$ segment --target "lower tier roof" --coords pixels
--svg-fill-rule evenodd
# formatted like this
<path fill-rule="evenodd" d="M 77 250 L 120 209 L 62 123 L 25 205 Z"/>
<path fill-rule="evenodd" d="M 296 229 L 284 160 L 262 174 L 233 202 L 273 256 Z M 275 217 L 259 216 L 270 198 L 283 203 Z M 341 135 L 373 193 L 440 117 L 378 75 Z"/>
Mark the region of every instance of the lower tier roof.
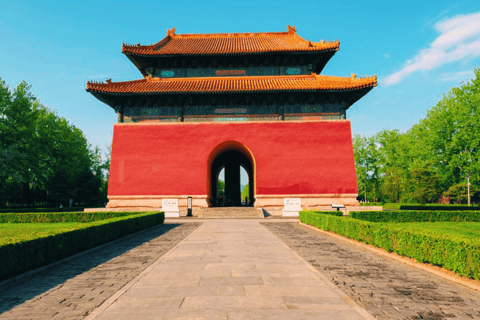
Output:
<path fill-rule="evenodd" d="M 161 78 L 154 78 L 148 77 L 139 80 L 120 82 L 112 82 L 108 79 L 106 83 L 100 82 L 88 82 L 86 90 L 94 94 L 122 95 L 165 94 L 178 94 L 187 93 L 191 94 L 214 93 L 237 93 L 260 92 L 325 92 L 354 91 L 362 89 L 377 87 L 377 76 L 361 78 L 356 78 L 355 74 L 350 77 L 338 77 L 313 74 L 309 75 L 253 76 L 231 77 Z"/>

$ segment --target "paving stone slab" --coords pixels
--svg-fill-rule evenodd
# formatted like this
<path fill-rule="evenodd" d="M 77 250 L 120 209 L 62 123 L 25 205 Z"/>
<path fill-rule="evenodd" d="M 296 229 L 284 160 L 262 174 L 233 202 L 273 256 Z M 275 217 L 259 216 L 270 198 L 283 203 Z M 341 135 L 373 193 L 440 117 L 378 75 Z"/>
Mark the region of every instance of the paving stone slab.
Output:
<path fill-rule="evenodd" d="M 253 320 L 290 320 L 294 319 L 311 320 L 351 320 L 358 319 L 358 314 L 351 310 L 295 310 L 291 309 L 287 310 L 281 310 L 272 309 L 268 310 L 228 310 L 228 320 L 246 320 L 244 319 Z"/>
<path fill-rule="evenodd" d="M 164 319 L 166 315 L 152 313 L 152 310 L 168 311 L 171 319 L 203 319 L 208 312 L 212 318 L 245 319 L 324 319 L 326 315 L 337 315 L 329 319 L 374 319 L 369 314 L 359 307 L 330 283 L 276 237 L 256 221 L 228 220 L 211 220 L 205 222 L 177 246 L 138 276 L 93 313 L 87 320 L 128 319 L 134 314 L 139 319 Z M 200 244 L 197 252 L 192 245 L 191 239 L 209 238 L 209 245 Z M 184 314 L 179 311 L 189 310 L 193 313 Z M 248 310 L 259 311 L 252 314 Z M 221 311 L 216 314 L 213 310 Z"/>

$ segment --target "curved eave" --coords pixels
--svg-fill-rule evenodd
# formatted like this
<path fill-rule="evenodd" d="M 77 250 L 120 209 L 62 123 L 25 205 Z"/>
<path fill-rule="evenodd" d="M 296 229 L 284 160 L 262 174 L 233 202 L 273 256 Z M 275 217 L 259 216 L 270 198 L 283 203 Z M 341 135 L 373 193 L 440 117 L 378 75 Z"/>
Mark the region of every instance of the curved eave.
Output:
<path fill-rule="evenodd" d="M 271 92 L 336 92 L 353 91 L 364 88 L 377 86 L 377 81 L 376 76 L 357 79 L 355 75 L 349 78 L 345 77 L 321 76 L 314 73 L 308 75 L 282 76 L 244 76 L 210 77 L 170 78 L 154 78 L 148 77 L 138 80 L 118 82 L 113 82 L 107 79 L 107 83 L 97 82 L 88 82 L 86 90 L 90 92 L 93 91 L 108 94 L 176 94 L 236 93 Z"/>
<path fill-rule="evenodd" d="M 92 94 L 96 93 L 105 95 L 120 96 L 127 96 L 150 95 L 165 95 L 188 94 L 192 95 L 223 94 L 230 94 L 253 93 L 275 93 L 302 92 L 306 93 L 333 92 L 353 92 L 365 89 L 373 89 L 374 86 L 366 86 L 350 89 L 282 89 L 266 90 L 268 89 L 260 90 L 239 90 L 235 91 L 231 90 L 219 91 L 207 91 L 203 92 L 191 91 L 187 91 L 149 92 L 107 92 L 98 90 L 86 89 L 86 91 L 92 93 Z"/>
<path fill-rule="evenodd" d="M 163 59 L 183 58 L 181 57 L 190 58 L 195 57 L 199 58 L 204 57 L 211 57 L 215 56 L 220 58 L 223 57 L 236 57 L 252 58 L 256 56 L 263 56 L 288 55 L 292 56 L 304 54 L 308 54 L 315 61 L 317 61 L 316 66 L 314 70 L 317 74 L 321 73 L 328 62 L 334 56 L 338 50 L 338 49 L 332 49 L 321 51 L 287 51 L 265 52 L 257 52 L 237 53 L 239 52 L 220 54 L 192 54 L 184 55 L 180 54 L 176 55 L 147 55 L 124 53 L 127 58 L 131 61 L 144 77 L 147 76 L 146 68 L 152 66 L 155 60 Z M 226 66 L 218 66 L 221 67 L 228 67 Z"/>
<path fill-rule="evenodd" d="M 335 93 L 343 95 L 339 98 L 351 105 L 357 101 L 377 85 L 376 77 L 356 79 L 354 74 L 351 78 L 323 76 L 312 74 L 295 76 L 227 77 L 185 78 L 161 79 L 148 77 L 144 79 L 114 83 L 109 80 L 105 83 L 88 82 L 86 90 L 100 100 L 113 107 L 122 104 L 120 97 L 136 97 L 155 96 L 159 97 L 189 95 L 229 95 L 240 94 L 245 95 L 292 93 L 311 93 L 322 94 Z"/>
<path fill-rule="evenodd" d="M 166 58 L 188 56 L 218 56 L 227 55 L 229 56 L 242 55 L 277 54 L 318 54 L 339 51 L 339 46 L 335 48 L 330 48 L 315 50 L 285 50 L 271 51 L 273 50 L 265 51 L 260 51 L 238 52 L 222 52 L 200 53 L 187 53 L 165 54 L 144 54 L 136 52 L 129 51 L 122 48 L 122 53 L 128 56 L 136 56 L 146 58 Z"/>

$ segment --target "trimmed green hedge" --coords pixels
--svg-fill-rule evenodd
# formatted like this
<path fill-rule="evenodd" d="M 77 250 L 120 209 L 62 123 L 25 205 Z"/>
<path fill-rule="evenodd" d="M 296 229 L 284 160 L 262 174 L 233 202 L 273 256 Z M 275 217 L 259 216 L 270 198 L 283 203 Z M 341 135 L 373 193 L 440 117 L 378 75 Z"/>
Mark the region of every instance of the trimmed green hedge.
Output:
<path fill-rule="evenodd" d="M 462 206 L 442 205 L 402 205 L 401 207 L 400 205 L 400 210 L 432 210 L 451 211 L 478 211 L 480 210 L 480 206 Z"/>
<path fill-rule="evenodd" d="M 343 216 L 343 212 L 341 211 L 311 211 L 313 212 L 317 212 L 319 213 L 332 215 L 337 216 Z"/>
<path fill-rule="evenodd" d="M 361 201 L 360 206 L 382 206 L 385 204 L 382 202 L 364 202 L 362 203 Z"/>
<path fill-rule="evenodd" d="M 69 222 L 90 222 L 137 214 L 139 212 L 111 212 L 101 211 L 99 212 L 57 212 L 35 213 L 0 213 L 0 223 L 46 223 Z"/>
<path fill-rule="evenodd" d="M 352 211 L 349 213 L 349 217 L 361 220 L 373 222 L 437 222 L 441 221 L 454 222 L 480 222 L 480 211 L 471 212 L 459 211 Z"/>
<path fill-rule="evenodd" d="M 85 207 L 71 207 L 57 208 L 59 207 L 51 208 L 30 208 L 26 207 L 28 208 L 5 209 L 0 209 L 0 213 L 28 213 L 43 212 L 41 213 L 48 212 L 64 212 L 83 211 Z"/>
<path fill-rule="evenodd" d="M 420 262 L 428 262 L 440 266 L 457 273 L 480 281 L 480 241 L 467 239 L 448 235 L 440 235 L 436 233 L 424 231 L 399 229 L 392 225 L 382 225 L 377 223 L 358 220 L 347 217 L 338 217 L 315 212 L 301 211 L 299 216 L 299 220 L 304 223 L 326 231 L 330 231 L 346 237 L 382 248 L 388 251 L 413 258 Z"/>
<path fill-rule="evenodd" d="M 4 280 L 33 269 L 52 263 L 61 259 L 111 241 L 164 222 L 164 212 L 148 212 L 87 223 L 71 231 L 61 233 L 28 241 L 12 243 L 0 246 L 0 280 Z"/>

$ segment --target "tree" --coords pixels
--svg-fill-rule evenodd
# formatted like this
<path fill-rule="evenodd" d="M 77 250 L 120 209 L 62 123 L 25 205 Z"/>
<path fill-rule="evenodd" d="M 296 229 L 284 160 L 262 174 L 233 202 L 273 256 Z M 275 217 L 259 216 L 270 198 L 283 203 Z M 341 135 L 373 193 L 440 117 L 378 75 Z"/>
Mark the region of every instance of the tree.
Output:
<path fill-rule="evenodd" d="M 359 135 L 355 135 L 353 138 L 353 145 L 359 193 L 362 197 L 367 192 L 367 200 L 373 200 L 378 198 L 379 193 L 379 179 L 381 171 L 381 160 L 382 160 L 377 141 L 375 136 L 369 137 L 363 137 Z"/>
<path fill-rule="evenodd" d="M 13 196 L 12 191 L 15 187 L 21 185 L 24 180 L 19 164 L 24 160 L 26 154 L 20 153 L 18 145 L 14 144 L 9 146 L 5 148 L 0 148 L 0 206 L 5 205 L 8 200 Z"/>
<path fill-rule="evenodd" d="M 418 166 L 424 166 L 428 163 L 441 177 L 443 187 L 445 190 L 454 185 L 465 181 L 467 172 L 475 173 L 471 180 L 474 184 L 479 182 L 480 164 L 478 160 L 480 156 L 480 68 L 475 70 L 475 79 L 457 88 L 452 88 L 448 94 L 444 95 L 440 101 L 427 112 L 427 116 L 409 130 L 408 134 L 412 136 L 416 143 L 417 157 L 416 156 Z"/>
<path fill-rule="evenodd" d="M 241 193 L 241 198 L 243 202 L 245 199 L 250 197 L 249 190 L 249 184 L 245 185 Z"/>
<path fill-rule="evenodd" d="M 428 202 L 435 201 L 441 193 L 445 194 L 453 186 L 467 182 L 467 174 L 471 174 L 470 181 L 473 189 L 480 184 L 480 68 L 475 70 L 475 79 L 457 88 L 453 88 L 434 106 L 427 112 L 427 116 L 414 125 L 406 133 L 401 133 L 397 130 L 384 130 L 370 137 L 354 136 L 354 151 L 359 189 L 359 194 L 363 196 L 366 188 L 369 200 L 378 197 L 386 201 L 407 201 Z"/>
<path fill-rule="evenodd" d="M 425 168 L 417 168 L 411 171 L 413 172 L 411 174 L 413 182 L 410 186 L 409 191 L 411 199 L 419 203 L 433 202 L 437 200 L 441 194 L 441 190 L 440 185 L 441 177 L 437 174 L 433 173 L 429 170 Z"/>
<path fill-rule="evenodd" d="M 381 187 L 380 185 L 381 196 L 382 200 L 386 202 L 399 202 L 401 198 L 402 183 L 400 174 L 398 168 L 394 167 L 388 167 L 382 180 Z"/>
<path fill-rule="evenodd" d="M 87 170 L 95 171 L 97 167 L 101 166 L 96 159 L 97 151 L 90 145 L 82 132 L 66 120 L 42 105 L 30 92 L 30 86 L 25 82 L 21 82 L 12 92 L 0 77 L 0 199 L 0 203 L 11 202 L 24 203 L 32 205 L 38 202 L 52 201 L 56 202 L 63 201 L 63 192 L 54 186 L 60 181 L 67 189 L 69 196 L 74 196 L 75 182 L 79 174 Z M 99 192 L 96 186 L 92 186 L 95 191 Z M 56 195 L 52 197 L 52 189 Z"/>
<path fill-rule="evenodd" d="M 217 186 L 218 196 L 220 198 L 224 198 L 225 196 L 225 181 L 219 179 L 217 182 Z"/>
<path fill-rule="evenodd" d="M 58 170 L 49 181 L 47 189 L 48 195 L 50 200 L 56 205 L 61 205 L 66 206 L 71 196 L 70 192 L 71 188 L 69 178 L 64 170 Z"/>
<path fill-rule="evenodd" d="M 450 187 L 445 193 L 445 196 L 450 198 L 453 202 L 457 204 L 468 203 L 468 188 L 466 183 L 460 183 Z M 480 200 L 480 191 L 477 187 L 471 186 L 470 191 L 471 201 L 474 202 L 478 203 Z"/>
<path fill-rule="evenodd" d="M 84 169 L 78 176 L 75 182 L 76 186 L 75 192 L 76 200 L 82 204 L 87 205 L 94 204 L 98 203 L 99 199 L 99 192 L 102 182 L 101 177 L 95 175 L 92 170 L 88 169 Z"/>
<path fill-rule="evenodd" d="M 218 185 L 218 191 L 224 191 L 225 189 L 225 182 L 222 180 L 218 180 L 217 187 Z"/>

